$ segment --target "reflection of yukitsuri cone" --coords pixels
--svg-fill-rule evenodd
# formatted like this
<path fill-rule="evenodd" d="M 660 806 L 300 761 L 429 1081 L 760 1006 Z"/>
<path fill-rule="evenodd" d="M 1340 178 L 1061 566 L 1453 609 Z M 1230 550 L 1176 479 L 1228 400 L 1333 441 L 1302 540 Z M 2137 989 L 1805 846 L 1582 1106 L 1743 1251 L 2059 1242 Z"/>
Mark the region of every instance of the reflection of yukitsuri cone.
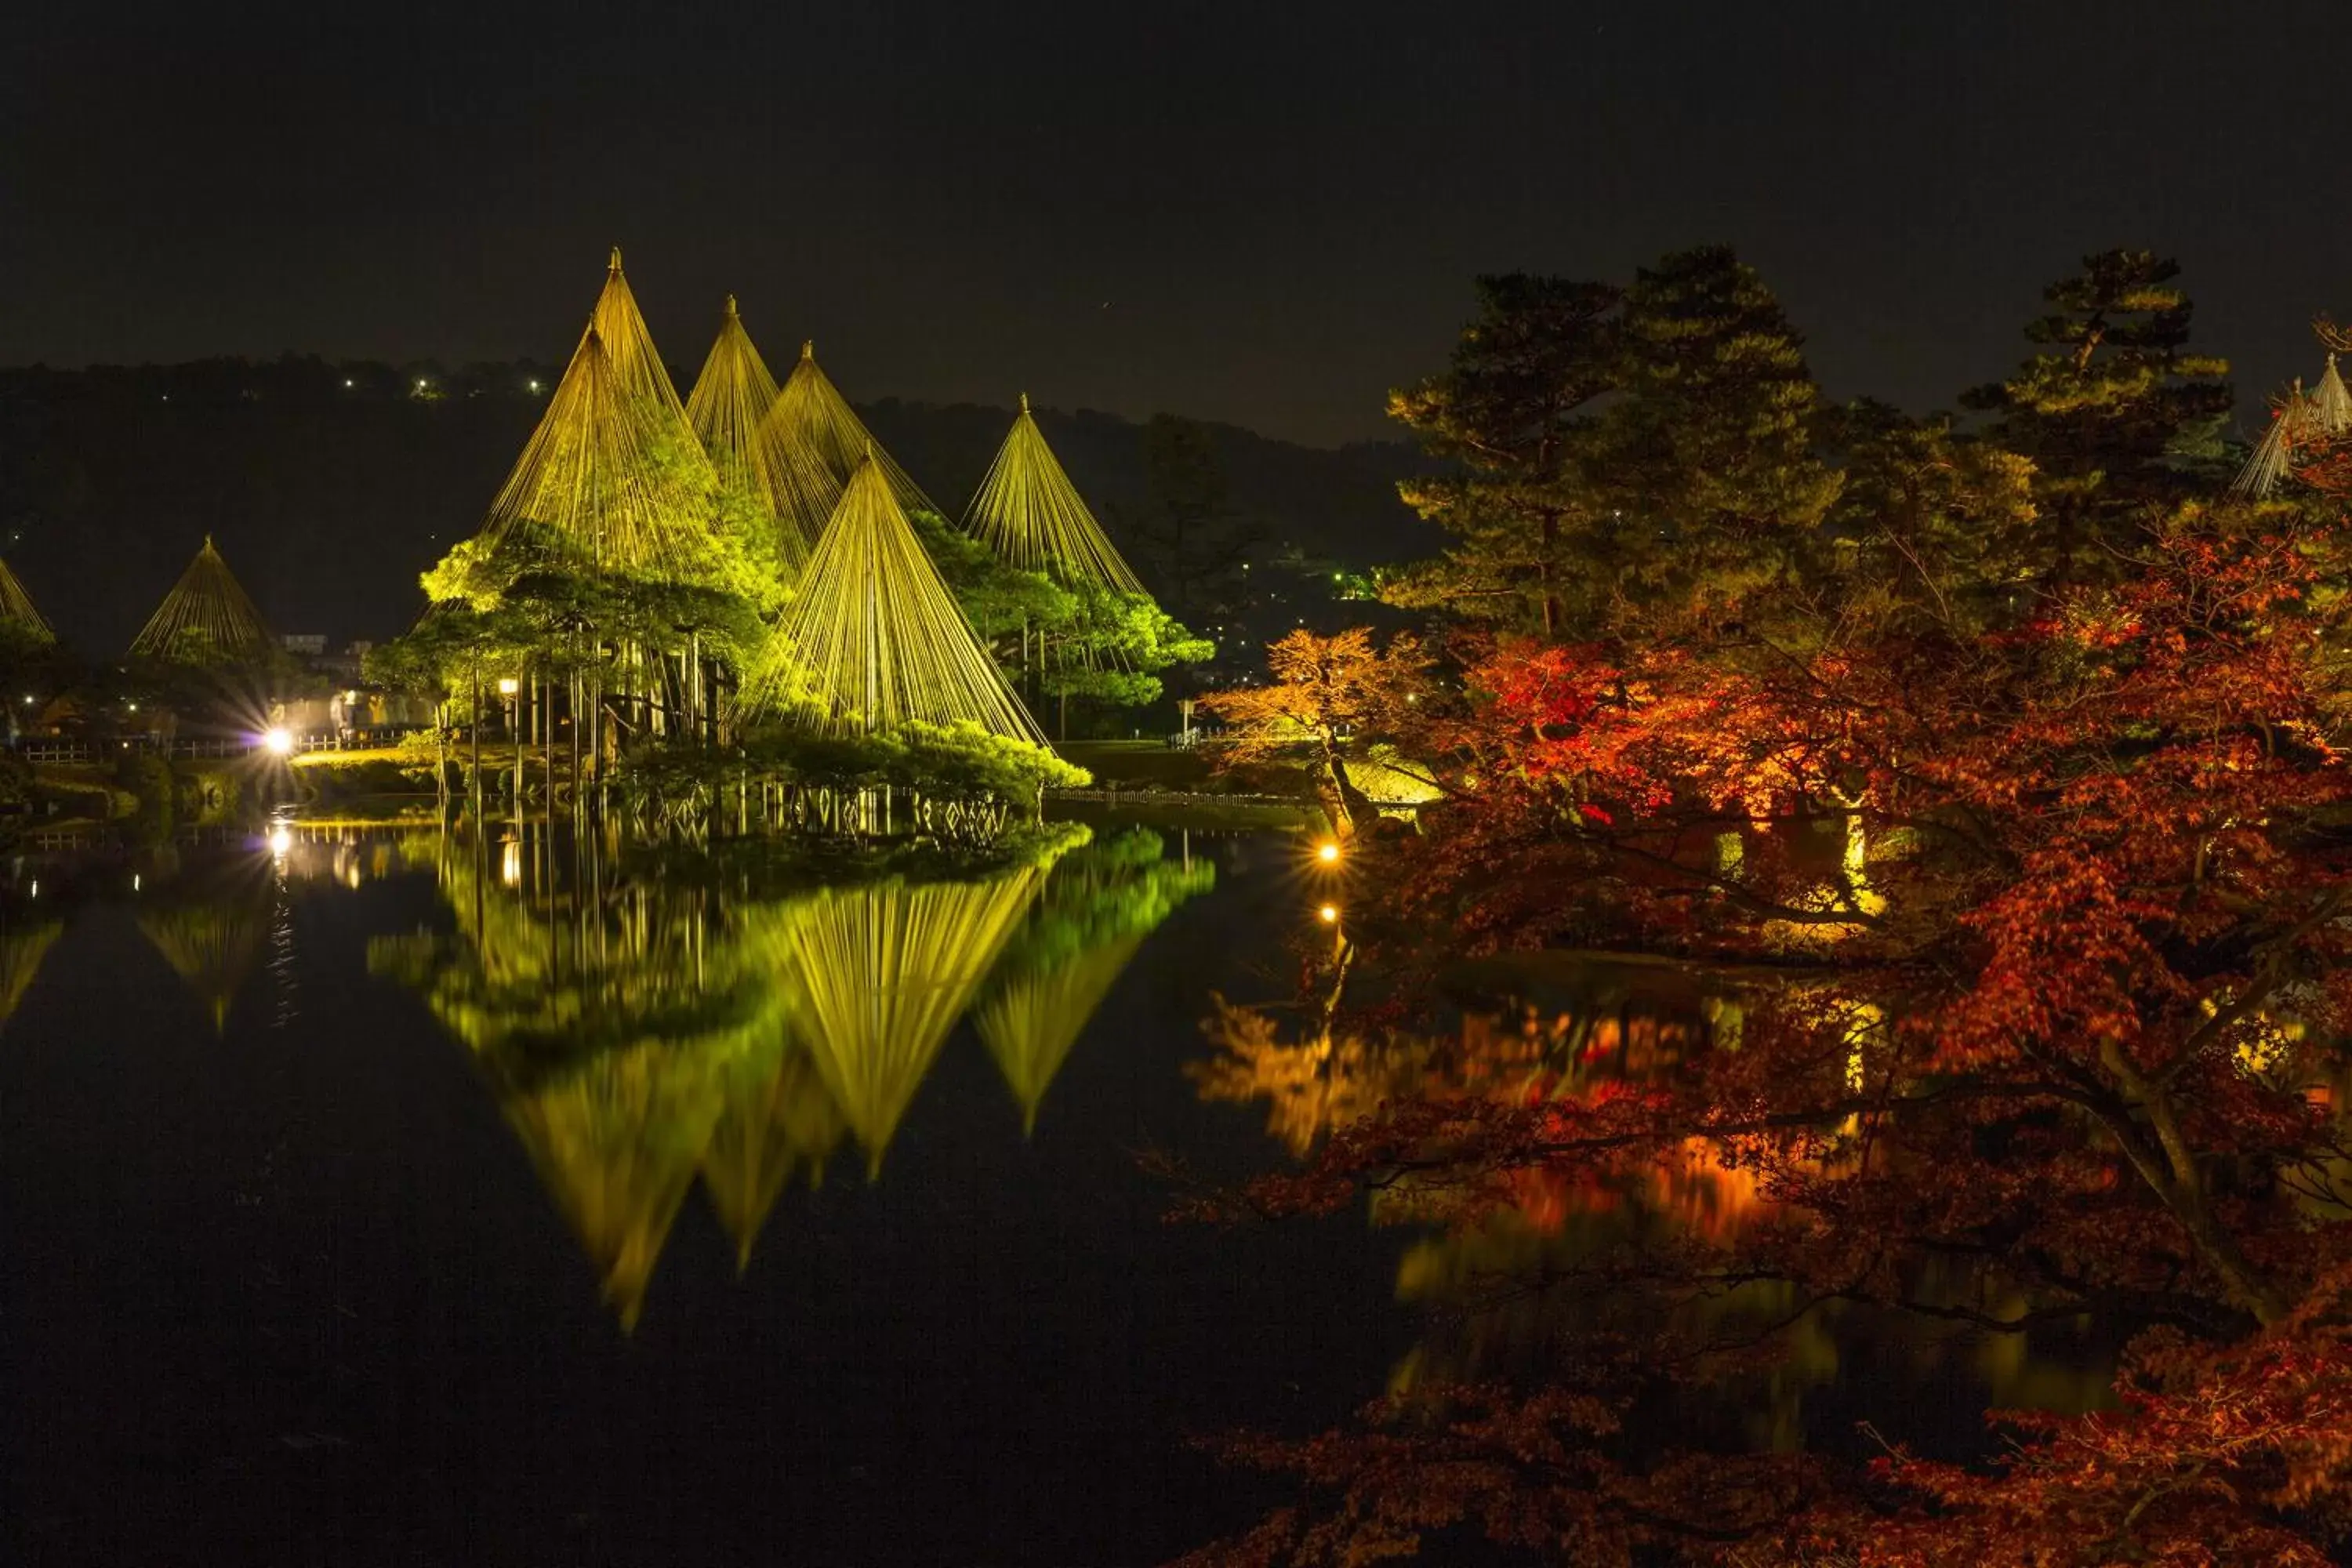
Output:
<path fill-rule="evenodd" d="M 1007 562 L 1024 570 L 1048 574 L 1066 581 L 1088 580 L 1114 592 L 1141 593 L 1141 584 L 1086 506 L 1040 431 L 1024 394 L 1013 426 L 967 510 L 966 527 Z"/>
<path fill-rule="evenodd" d="M 47 952 L 63 930 L 62 922 L 52 921 L 27 925 L 15 925 L 0 932 L 0 1025 L 12 1017 L 37 975 Z"/>
<path fill-rule="evenodd" d="M 233 1002 L 257 967 L 268 936 L 269 910 L 236 905 L 204 905 L 172 907 L 151 905 L 142 910 L 136 920 L 142 931 L 205 1006 L 217 1035 L 223 1033 Z"/>
<path fill-rule="evenodd" d="M 789 1046 L 772 1074 L 739 1082 L 715 1128 L 702 1162 L 702 1179 L 712 1207 L 737 1245 L 739 1270 L 747 1268 L 756 1239 L 782 1191 L 799 1173 L 812 1188 L 821 1184 L 825 1167 L 848 1126 L 808 1050 Z"/>
<path fill-rule="evenodd" d="M 564 1077 L 507 1101 L 505 1113 L 599 1275 L 605 1299 L 626 1328 L 634 1328 L 669 1228 L 702 1161 L 723 1105 L 712 1054 L 655 1042 L 600 1054 Z"/>
<path fill-rule="evenodd" d="M 1144 941 L 1146 933 L 1138 933 L 1083 953 L 1045 973 L 1015 976 L 997 985 L 975 1013 L 975 1026 L 1023 1110 L 1024 1135 L 1033 1131 L 1040 1104 L 1079 1037 Z"/>
<path fill-rule="evenodd" d="M 15 628 L 31 640 L 42 643 L 54 643 L 54 631 L 36 606 L 20 580 L 4 561 L 0 561 L 0 623 Z"/>
<path fill-rule="evenodd" d="M 745 709 L 755 715 L 777 711 L 794 679 L 807 680 L 820 706 L 798 716 L 814 728 L 835 733 L 873 733 L 913 721 L 942 726 L 968 721 L 997 734 L 1043 746 L 1045 738 L 966 618 L 891 492 L 878 461 L 868 459 L 853 477 L 810 560 L 802 592 L 786 611 L 767 658 L 745 691 Z"/>
<path fill-rule="evenodd" d="M 785 380 L 762 427 L 762 441 L 773 454 L 792 454 L 795 466 L 828 472 L 836 485 L 845 485 L 868 456 L 880 467 L 898 504 L 905 509 L 937 512 L 939 509 L 894 459 L 879 447 L 814 359 L 813 341 L 803 343 L 800 359 Z"/>
<path fill-rule="evenodd" d="M 2268 496 L 2293 467 L 2296 447 L 2303 438 L 2311 416 L 2299 377 L 2288 395 L 2274 409 L 2271 425 L 2230 488 L 2236 493 L 2259 498 Z"/>
<path fill-rule="evenodd" d="M 1028 867 L 988 882 L 911 886 L 899 882 L 824 891 L 807 901 L 782 938 L 778 958 L 792 990 L 794 1026 L 869 1159 L 869 1177 L 877 1174 L 886 1151 L 911 1100 L 956 1021 L 970 1005 L 1042 883 L 1043 872 Z"/>
<path fill-rule="evenodd" d="M 731 294 L 727 300 L 722 324 L 685 406 L 689 420 L 723 487 L 756 496 L 768 513 L 777 556 L 788 571 L 797 572 L 805 563 L 808 547 L 838 493 L 829 496 L 813 525 L 802 520 L 797 495 L 791 511 L 779 505 L 761 447 L 761 427 L 778 394 L 778 386 L 744 326 Z"/>
<path fill-rule="evenodd" d="M 274 639 L 252 602 L 236 581 L 209 536 L 127 650 L 131 657 L 201 664 L 222 659 L 248 658 L 269 650 Z"/>
<path fill-rule="evenodd" d="M 2331 353 L 2327 355 L 2324 373 L 2309 399 L 2310 414 L 2317 431 L 2327 436 L 2338 436 L 2352 428 L 2352 392 L 2347 390 L 2339 372 L 2336 354 Z"/>

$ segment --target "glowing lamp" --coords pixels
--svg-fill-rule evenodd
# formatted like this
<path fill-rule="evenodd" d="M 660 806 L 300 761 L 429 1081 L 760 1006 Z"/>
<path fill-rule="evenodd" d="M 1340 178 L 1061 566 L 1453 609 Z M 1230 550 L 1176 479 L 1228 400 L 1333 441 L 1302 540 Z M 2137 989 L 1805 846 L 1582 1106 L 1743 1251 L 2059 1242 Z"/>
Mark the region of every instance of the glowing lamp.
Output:
<path fill-rule="evenodd" d="M 268 837 L 268 847 L 273 855 L 283 857 L 290 848 L 293 841 L 289 827 L 281 825 L 272 829 Z"/>
<path fill-rule="evenodd" d="M 1317 859 L 1326 865 L 1337 864 L 1340 858 L 1340 847 L 1335 841 L 1327 840 L 1318 845 L 1316 851 Z"/>
<path fill-rule="evenodd" d="M 1337 906 L 1326 903 L 1318 910 L 1318 917 L 1325 924 L 1335 924 L 1338 921 L 1339 912 Z"/>
<path fill-rule="evenodd" d="M 262 736 L 263 745 L 271 754 L 283 757 L 291 754 L 295 742 L 291 731 L 280 725 L 267 730 Z"/>
<path fill-rule="evenodd" d="M 500 678 L 496 685 L 500 695 L 510 697 L 516 695 L 520 689 L 519 681 L 515 677 Z"/>

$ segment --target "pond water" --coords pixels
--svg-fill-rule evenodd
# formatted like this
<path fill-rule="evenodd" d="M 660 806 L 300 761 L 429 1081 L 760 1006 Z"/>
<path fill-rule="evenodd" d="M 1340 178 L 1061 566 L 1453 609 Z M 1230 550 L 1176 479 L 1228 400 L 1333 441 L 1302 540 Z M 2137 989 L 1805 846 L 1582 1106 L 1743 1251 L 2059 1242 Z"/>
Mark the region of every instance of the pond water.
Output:
<path fill-rule="evenodd" d="M 1399 1377 L 1516 1371 L 1574 1303 L 1527 1302 L 1424 1322 L 1491 1264 L 1636 1223 L 1704 1224 L 1738 1194 L 1562 1194 L 1512 1232 L 1446 1241 L 1343 1218 L 1258 1229 L 1170 1225 L 1162 1155 L 1222 1182 L 1276 1166 L 1302 1135 L 1295 1103 L 1201 1069 L 1212 999 L 1286 995 L 1286 945 L 1312 917 L 1314 892 L 1290 837 L 1075 826 L 983 873 L 914 855 L 885 867 L 814 864 L 757 841 L 685 849 L 494 824 L 478 832 L 315 824 L 169 849 L 20 860 L 0 893 L 0 1561 L 558 1563 L 1154 1563 L 1237 1527 L 1271 1496 L 1200 1454 L 1191 1440 L 1245 1423 L 1299 1432 L 1337 1420 Z M 1936 1359 L 1852 1321 L 1828 1324 L 1786 1394 L 1742 1415 L 1759 1443 L 1812 1440 L 1904 1398 L 1980 1409 L 1983 1385 L 2073 1374 L 2081 1358 Z M 1616 998 L 1619 1055 L 1679 1038 L 1664 1005 L 1635 1014 Z"/>

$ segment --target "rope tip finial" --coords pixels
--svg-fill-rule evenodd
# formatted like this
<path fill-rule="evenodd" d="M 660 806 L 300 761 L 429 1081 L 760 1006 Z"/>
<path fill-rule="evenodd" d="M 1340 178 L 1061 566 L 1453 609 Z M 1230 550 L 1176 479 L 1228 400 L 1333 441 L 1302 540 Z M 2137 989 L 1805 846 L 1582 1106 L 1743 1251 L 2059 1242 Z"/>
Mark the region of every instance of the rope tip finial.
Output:
<path fill-rule="evenodd" d="M 1019 411 L 1024 415 L 1030 413 L 1030 403 L 1028 395 L 1024 391 L 1019 395 Z"/>
<path fill-rule="evenodd" d="M 621 273 L 623 264 L 621 247 L 615 244 L 611 249 L 608 271 L 614 274 Z"/>
<path fill-rule="evenodd" d="M 725 298 L 725 315 L 730 319 L 738 316 L 738 309 L 736 297 L 730 292 Z"/>
<path fill-rule="evenodd" d="M 814 339 L 803 340 L 801 349 L 801 360 L 805 361 L 811 361 L 814 357 Z"/>

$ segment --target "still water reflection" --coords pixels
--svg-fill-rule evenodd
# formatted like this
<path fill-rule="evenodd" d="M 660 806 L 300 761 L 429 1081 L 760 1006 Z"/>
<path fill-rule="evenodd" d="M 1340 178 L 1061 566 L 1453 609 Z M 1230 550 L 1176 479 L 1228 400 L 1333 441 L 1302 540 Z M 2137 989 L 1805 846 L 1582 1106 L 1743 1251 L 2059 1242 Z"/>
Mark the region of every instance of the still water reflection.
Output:
<path fill-rule="evenodd" d="M 1171 1161 L 1213 1183 L 1263 1172 L 1433 1075 L 1515 1097 L 1656 1073 L 1737 1040 L 1738 1005 L 1608 969 L 1491 978 L 1464 998 L 1452 1033 L 1366 1043 L 1217 1002 L 1286 995 L 1318 896 L 1290 839 L 1064 826 L 986 867 L 908 851 L 881 862 L 816 859 L 758 839 L 667 847 L 520 824 L 458 831 L 314 825 L 165 849 L 21 860 L 0 885 L 0 1562 L 1150 1563 L 1230 1531 L 1274 1499 L 1204 1458 L 1190 1440 L 1244 1425 L 1300 1433 L 1334 1423 L 1388 1384 L 1540 1373 L 1546 1355 L 1622 1308 L 1551 1286 L 1674 1235 L 1725 1236 L 1759 1212 L 1740 1175 L 1700 1163 L 1613 1186 L 1529 1191 L 1493 1222 L 1455 1236 L 1339 1219 L 1238 1230 L 1166 1225 Z M 1819 1312 L 1797 1326 L 1797 1354 L 1693 1413 L 1757 1446 L 1850 1441 L 1859 1418 L 1932 1440 L 1939 1405 L 1966 1431 L 1987 1401 L 2078 1405 L 2098 1395 L 2097 1346 L 1896 1334 L 1858 1312 Z M 1698 1304 L 1717 1330 L 1783 1321 L 1791 1306 L 1760 1288 Z"/>
<path fill-rule="evenodd" d="M 1257 995 L 1301 894 L 1286 839 L 1068 828 L 998 866 L 817 864 L 753 841 L 674 850 L 525 827 L 480 833 L 299 826 L 282 836 L 19 862 L 0 900 L 0 1562 L 1153 1563 L 1234 1523 L 1251 1505 L 1188 1440 L 1248 1420 L 1305 1425 L 1344 1414 L 1412 1341 L 1390 1288 L 1400 1240 L 1350 1223 L 1235 1238 L 1162 1223 L 1169 1194 L 1137 1155 L 1163 1148 L 1231 1178 L 1275 1158 L 1249 1112 L 1202 1103 L 1184 1076 L 1212 990 Z"/>
<path fill-rule="evenodd" d="M 373 941 L 369 968 L 415 992 L 472 1057 L 556 1204 L 574 1228 L 623 1323 L 635 1325 L 675 1215 L 698 1180 L 747 1267 L 764 1223 L 787 1186 L 822 1183 L 845 1142 L 857 1148 L 867 1180 L 879 1179 L 893 1139 L 958 1022 L 968 1019 L 1002 1075 L 1023 1131 L 1030 1134 L 1056 1074 L 1145 940 L 1182 903 L 1214 886 L 1214 862 L 1205 856 L 1169 858 L 1160 837 L 1140 828 L 1099 840 L 1066 824 L 1004 864 L 980 869 L 882 863 L 813 884 L 802 865 L 702 863 L 697 880 L 618 878 L 618 847 L 594 837 L 512 829 L 497 844 L 436 834 L 403 844 L 404 860 L 432 872 L 455 929 Z"/>

